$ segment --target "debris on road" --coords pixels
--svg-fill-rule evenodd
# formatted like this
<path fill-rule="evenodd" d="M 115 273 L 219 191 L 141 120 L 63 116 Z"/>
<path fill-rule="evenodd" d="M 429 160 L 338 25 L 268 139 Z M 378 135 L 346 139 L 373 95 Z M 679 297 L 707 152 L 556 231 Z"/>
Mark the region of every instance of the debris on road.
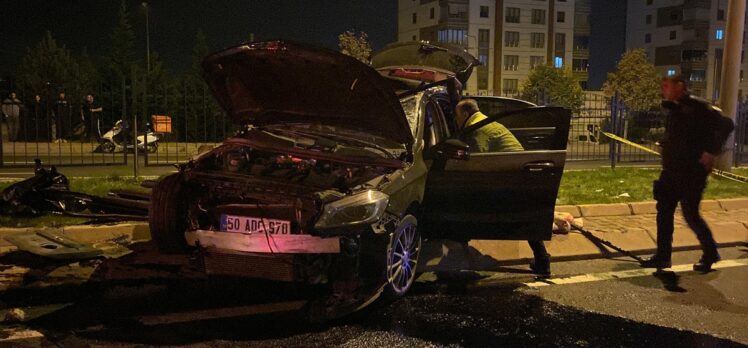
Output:
<path fill-rule="evenodd" d="M 22 309 L 18 308 L 15 308 L 8 310 L 5 315 L 3 321 L 6 323 L 14 323 L 21 322 L 25 320 L 25 313 Z"/>
<path fill-rule="evenodd" d="M 100 257 L 113 258 L 125 255 L 133 251 L 126 247 L 130 240 L 125 236 L 121 236 L 99 243 L 93 244 L 81 243 L 62 235 L 49 231 L 40 231 L 32 233 L 22 233 L 14 234 L 4 238 L 20 250 L 53 259 L 72 260 L 80 260 Z"/>
<path fill-rule="evenodd" d="M 572 230 L 574 225 L 579 226 L 583 226 L 583 218 L 576 218 L 571 214 L 563 212 L 554 212 L 554 218 L 553 222 L 552 231 L 555 234 L 568 234 Z"/>
<path fill-rule="evenodd" d="M 110 193 L 109 197 L 99 197 L 77 192 L 70 191 L 69 181 L 66 176 L 58 172 L 56 168 L 45 169 L 37 158 L 34 176 L 9 186 L 2 193 L 0 200 L 0 214 L 15 216 L 38 216 L 46 214 L 57 214 L 111 221 L 124 220 L 146 220 L 148 215 L 149 199 L 146 194 L 119 190 Z"/>

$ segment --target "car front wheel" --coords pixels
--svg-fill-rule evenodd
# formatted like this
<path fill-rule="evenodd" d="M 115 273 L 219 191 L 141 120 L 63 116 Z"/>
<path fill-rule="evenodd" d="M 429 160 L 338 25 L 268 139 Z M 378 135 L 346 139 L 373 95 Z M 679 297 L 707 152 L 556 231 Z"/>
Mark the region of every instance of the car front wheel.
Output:
<path fill-rule="evenodd" d="M 149 224 L 151 236 L 155 242 L 160 252 L 169 254 L 180 253 L 187 251 L 188 247 L 184 237 L 184 233 L 187 225 L 186 220 L 186 212 L 185 195 L 183 191 L 182 180 L 180 174 L 174 174 L 166 177 L 159 181 L 153 189 L 151 196 L 151 204 L 149 210 Z"/>
<path fill-rule="evenodd" d="M 420 234 L 417 228 L 418 223 L 416 217 L 412 215 L 406 215 L 400 222 L 394 232 L 390 234 L 390 240 L 386 254 L 387 258 L 386 271 L 387 282 L 385 286 L 386 294 L 391 297 L 401 297 L 410 289 L 416 278 L 416 269 L 421 246 L 421 239 Z"/>

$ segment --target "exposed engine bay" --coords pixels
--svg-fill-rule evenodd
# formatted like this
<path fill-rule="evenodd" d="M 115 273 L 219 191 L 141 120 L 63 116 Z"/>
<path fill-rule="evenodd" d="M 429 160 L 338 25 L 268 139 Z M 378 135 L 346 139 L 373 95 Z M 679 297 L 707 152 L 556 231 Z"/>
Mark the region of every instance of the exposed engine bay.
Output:
<path fill-rule="evenodd" d="M 321 142 L 315 141 L 301 150 L 309 152 L 291 154 L 262 149 L 228 140 L 225 144 L 202 156 L 194 162 L 187 178 L 191 193 L 187 210 L 189 230 L 225 230 L 225 216 L 246 216 L 291 221 L 290 232 L 283 229 L 282 233 L 303 234 L 311 231 L 323 205 L 367 189 L 372 189 L 387 181 L 386 175 L 394 172 L 396 167 L 377 165 L 377 158 L 382 160 L 382 155 L 342 156 L 342 152 L 347 154 L 374 153 L 368 150 L 337 144 L 328 140 L 324 149 L 316 145 Z M 330 157 L 330 155 L 345 159 L 340 161 Z M 366 165 L 367 159 L 374 164 Z M 349 157 L 356 160 L 344 160 Z M 298 142 L 294 148 L 299 148 Z"/>
<path fill-rule="evenodd" d="M 342 193 L 349 193 L 351 189 L 368 181 L 375 177 L 386 174 L 391 169 L 374 166 L 360 166 L 343 164 L 328 160 L 322 160 L 258 150 L 246 146 L 236 145 L 225 145 L 214 150 L 211 154 L 200 159 L 197 168 L 206 171 L 218 171 L 232 174 L 249 175 L 254 177 L 281 180 L 285 182 L 301 184 L 322 190 L 333 189 Z"/>

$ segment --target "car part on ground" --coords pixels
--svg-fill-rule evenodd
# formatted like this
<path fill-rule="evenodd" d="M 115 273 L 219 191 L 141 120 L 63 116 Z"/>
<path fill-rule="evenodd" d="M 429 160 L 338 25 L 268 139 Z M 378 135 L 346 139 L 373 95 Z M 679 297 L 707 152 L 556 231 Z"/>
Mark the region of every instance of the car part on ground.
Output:
<path fill-rule="evenodd" d="M 70 191 L 68 177 L 58 172 L 56 168 L 45 169 L 37 158 L 34 176 L 9 186 L 3 191 L 0 201 L 0 213 L 6 215 L 31 217 L 46 214 L 59 214 L 103 220 L 146 220 L 149 202 L 141 197 L 125 197 L 120 194 L 115 193 L 110 197 L 99 197 L 77 192 Z"/>
<path fill-rule="evenodd" d="M 30 233 L 27 232 L 14 234 L 5 237 L 4 239 L 14 245 L 20 250 L 32 253 L 47 258 L 61 260 L 80 260 L 101 257 L 111 258 L 125 255 L 131 252 L 127 247 L 129 240 L 126 236 L 122 236 L 114 238 L 94 244 L 88 243 L 82 243 L 65 236 L 61 234 L 50 231 L 39 231 Z"/>

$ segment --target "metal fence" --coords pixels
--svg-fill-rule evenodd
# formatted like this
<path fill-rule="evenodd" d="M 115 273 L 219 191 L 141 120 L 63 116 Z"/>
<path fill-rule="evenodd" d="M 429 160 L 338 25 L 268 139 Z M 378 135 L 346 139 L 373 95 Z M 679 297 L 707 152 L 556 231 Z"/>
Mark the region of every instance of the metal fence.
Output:
<path fill-rule="evenodd" d="M 158 139 L 157 144 L 139 149 L 139 155 L 147 166 L 167 165 L 186 161 L 201 152 L 216 146 L 236 131 L 237 127 L 218 107 L 206 85 L 199 79 L 186 78 L 178 82 L 154 84 L 150 86 L 134 77 L 120 83 L 101 84 L 93 95 L 96 99 L 95 104 L 103 109 L 99 115 L 101 134 L 106 133 L 121 119 L 128 127 L 127 136 L 122 137 L 128 146 L 116 148 L 111 152 L 101 151 L 101 140 L 91 135 L 93 125 L 81 123 L 81 110 L 85 107 L 82 96 L 72 96 L 66 103 L 58 102 L 58 91 L 51 88 L 43 92 L 41 104 L 30 103 L 34 96 L 27 91 L 19 91 L 19 99 L 27 101 L 16 131 L 6 120 L 0 129 L 0 166 L 32 166 L 36 157 L 51 165 L 100 165 L 127 164 L 128 156 L 132 160 L 134 138 L 132 128 L 141 136 L 149 129 L 154 130 Z M 608 161 L 614 167 L 617 163 L 658 162 L 658 156 L 641 149 L 613 141 L 602 133 L 607 131 L 647 148 L 657 150 L 656 141 L 660 139 L 664 131 L 664 115 L 661 111 L 635 112 L 629 110 L 621 103 L 598 92 L 585 92 L 582 105 L 573 112 L 569 136 L 567 158 L 571 161 Z M 735 142 L 735 165 L 748 163 L 748 105 L 741 103 L 736 121 Z M 529 101 L 541 105 L 553 104 L 545 95 Z M 500 93 L 496 95 L 521 99 L 520 95 Z"/>
<path fill-rule="evenodd" d="M 149 119 L 142 121 L 151 123 L 152 127 L 156 130 L 159 137 L 158 151 L 144 154 L 146 165 L 162 165 L 183 162 L 200 153 L 216 146 L 236 131 L 238 126 L 218 107 L 206 85 L 200 81 L 194 80 L 188 80 L 176 85 L 167 86 L 148 95 L 149 99 L 146 103 L 150 109 L 142 114 L 150 115 Z M 159 116 L 161 121 L 166 120 L 160 124 L 153 121 L 159 121 Z"/>
<path fill-rule="evenodd" d="M 124 153 L 106 152 L 100 151 L 98 137 L 95 130 L 102 125 L 108 124 L 123 112 L 120 100 L 126 92 L 120 87 L 100 84 L 96 91 L 89 92 L 96 98 L 93 105 L 101 107 L 103 111 L 94 113 L 96 119 L 83 119 L 83 111 L 87 104 L 83 101 L 84 96 L 76 94 L 67 94 L 50 83 L 44 90 L 34 92 L 22 89 L 16 92 L 19 102 L 20 115 L 13 115 L 3 120 L 0 130 L 0 166 L 16 167 L 33 165 L 36 158 L 41 159 L 45 164 L 61 166 L 70 165 L 107 165 L 128 163 Z M 1 99 L 5 102 L 7 98 L 5 94 Z"/>
<path fill-rule="evenodd" d="M 656 150 L 656 142 L 661 136 L 664 129 L 664 114 L 658 111 L 646 112 L 634 112 L 629 110 L 620 102 L 605 95 L 601 92 L 588 91 L 584 92 L 581 105 L 573 110 L 567 148 L 567 160 L 574 161 L 610 161 L 611 165 L 622 162 L 651 162 L 658 161 L 657 156 L 646 151 L 638 148 L 618 143 L 605 136 L 604 131 L 630 140 L 642 146 Z M 488 90 L 484 95 L 493 95 L 521 99 L 540 105 L 553 105 L 553 101 L 546 95 L 541 94 L 531 98 L 526 98 L 518 93 L 502 93 L 494 94 Z"/>
<path fill-rule="evenodd" d="M 18 90 L 17 95 L 23 104 L 19 119 L 3 120 L 0 130 L 0 166 L 9 167 L 34 165 L 34 159 L 39 158 L 47 165 L 76 165 L 81 166 L 126 164 L 132 160 L 137 146 L 139 158 L 147 165 L 166 165 L 186 161 L 200 151 L 217 145 L 234 132 L 236 127 L 218 107 L 203 81 L 193 78 L 187 78 L 177 82 L 147 84 L 143 80 L 133 77 L 115 82 L 99 85 L 96 91 L 90 92 L 94 99 L 93 106 L 103 108 L 94 114 L 94 120 L 82 120 L 83 111 L 87 106 L 84 95 L 67 95 L 62 100 L 61 89 L 52 86 L 41 92 Z M 149 131 L 153 131 L 158 140 L 143 135 Z M 110 140 L 106 133 L 111 130 L 117 134 Z M 40 94 L 40 102 L 36 104 L 34 96 Z"/>

